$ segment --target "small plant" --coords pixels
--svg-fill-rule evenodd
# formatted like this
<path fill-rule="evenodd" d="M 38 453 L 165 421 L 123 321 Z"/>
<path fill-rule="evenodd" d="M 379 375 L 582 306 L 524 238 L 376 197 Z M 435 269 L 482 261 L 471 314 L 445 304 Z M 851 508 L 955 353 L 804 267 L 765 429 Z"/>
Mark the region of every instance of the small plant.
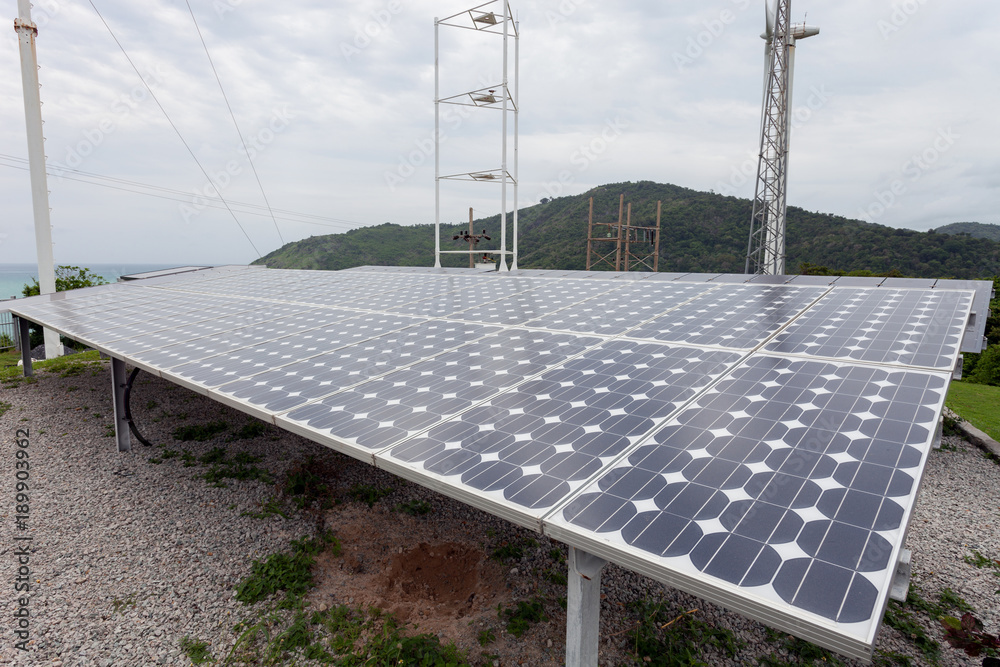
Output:
<path fill-rule="evenodd" d="M 506 629 L 513 636 L 519 638 L 528 630 L 531 624 L 549 620 L 544 612 L 542 600 L 536 598 L 531 601 L 518 601 L 515 607 L 500 610 L 500 617 L 506 620 Z"/>
<path fill-rule="evenodd" d="M 930 662 L 936 663 L 940 654 L 940 644 L 929 636 L 912 613 L 899 603 L 895 601 L 891 601 L 884 615 L 884 623 L 897 630 L 905 637 L 909 638 Z M 915 594 L 912 589 L 908 597 L 908 603 Z"/>
<path fill-rule="evenodd" d="M 11 403 L 0 401 L 0 418 L 13 407 Z"/>
<path fill-rule="evenodd" d="M 371 508 L 378 501 L 394 492 L 394 489 L 390 487 L 380 488 L 371 485 L 359 484 L 348 490 L 349 497 L 358 502 L 364 502 Z"/>
<path fill-rule="evenodd" d="M 974 550 L 972 555 L 964 557 L 965 562 L 979 569 L 992 569 L 995 576 L 1000 577 L 1000 560 L 991 559 L 985 556 L 977 550 Z M 1000 594 L 999 589 L 996 594 Z"/>
<path fill-rule="evenodd" d="M 484 647 L 488 645 L 496 640 L 496 636 L 492 628 L 488 628 L 480 631 L 477 636 L 477 640 L 480 646 Z"/>
<path fill-rule="evenodd" d="M 685 667 L 706 664 L 700 659 L 705 647 L 710 647 L 732 658 L 736 657 L 743 645 L 731 631 L 717 628 L 695 616 L 697 609 L 683 612 L 679 614 L 670 611 L 664 603 L 652 603 L 648 601 L 642 601 L 635 604 L 634 609 L 639 616 L 631 633 L 633 657 L 637 663 L 657 667 Z"/>
<path fill-rule="evenodd" d="M 293 502 L 301 509 L 308 507 L 317 501 L 322 507 L 329 496 L 329 489 L 319 472 L 315 457 L 311 456 L 287 473 L 283 486 L 285 494 L 293 497 Z"/>
<path fill-rule="evenodd" d="M 212 654 L 208 649 L 209 643 L 199 640 L 193 639 L 186 635 L 180 642 L 180 648 L 188 657 L 194 665 L 199 665 L 208 662 L 214 661 Z"/>
<path fill-rule="evenodd" d="M 236 599 L 246 604 L 252 604 L 280 591 L 285 591 L 285 597 L 280 606 L 286 608 L 292 608 L 311 587 L 313 582 L 312 568 L 315 562 L 315 555 L 328 548 L 335 557 L 341 553 L 339 541 L 328 531 L 321 536 L 296 540 L 291 543 L 291 552 L 272 554 L 262 561 L 254 560 L 250 575 L 237 586 Z"/>
<path fill-rule="evenodd" d="M 226 463 L 226 455 L 227 453 L 225 448 L 215 447 L 199 458 L 199 462 L 208 465 L 217 463 L 222 464 Z"/>
<path fill-rule="evenodd" d="M 251 439 L 262 435 L 267 432 L 267 427 L 265 423 L 260 421 L 254 421 L 245 425 L 236 431 L 229 439 L 231 441 L 247 439 Z"/>
<path fill-rule="evenodd" d="M 567 575 L 563 572 L 551 570 L 548 573 L 547 577 L 550 582 L 558 586 L 565 586 L 568 582 Z"/>
<path fill-rule="evenodd" d="M 241 516 L 248 516 L 252 518 L 263 519 L 278 516 L 288 519 L 289 517 L 285 512 L 282 504 L 278 499 L 271 497 L 262 504 L 262 508 L 260 512 L 250 512 L 248 511 L 242 512 Z"/>
<path fill-rule="evenodd" d="M 178 427 L 172 434 L 175 440 L 184 441 L 205 441 L 209 440 L 228 429 L 228 424 L 224 421 L 217 421 L 203 424 Z"/>
<path fill-rule="evenodd" d="M 402 513 L 408 514 L 412 516 L 421 516 L 430 513 L 432 509 L 431 505 L 428 501 L 422 500 L 413 500 L 396 505 L 395 510 Z"/>
<path fill-rule="evenodd" d="M 519 561 L 524 555 L 524 550 L 521 544 L 515 543 L 505 543 L 493 551 L 492 558 L 501 562 L 514 561 Z"/>
<path fill-rule="evenodd" d="M 129 595 L 123 600 L 115 597 L 112 602 L 112 607 L 115 613 L 122 613 L 127 608 L 136 606 L 136 596 L 134 593 Z"/>
<path fill-rule="evenodd" d="M 952 647 L 963 651 L 971 657 L 977 657 L 984 653 L 994 655 L 996 650 L 1000 648 L 1000 638 L 985 632 L 982 622 L 971 613 L 966 612 L 960 619 L 953 617 L 944 617 L 941 621 L 945 629 L 945 639 Z"/>
<path fill-rule="evenodd" d="M 104 435 L 104 437 L 116 437 L 116 433 L 114 425 L 106 425 Z"/>

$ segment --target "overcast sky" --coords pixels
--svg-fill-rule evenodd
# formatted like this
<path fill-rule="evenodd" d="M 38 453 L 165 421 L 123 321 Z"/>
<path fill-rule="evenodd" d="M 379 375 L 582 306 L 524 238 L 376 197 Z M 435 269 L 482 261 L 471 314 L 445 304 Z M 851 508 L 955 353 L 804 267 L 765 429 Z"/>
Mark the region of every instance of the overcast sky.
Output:
<path fill-rule="evenodd" d="M 190 0 L 243 134 L 278 224 L 261 208 L 264 201 L 184 0 L 93 0 L 192 150 L 234 208 L 256 251 L 227 210 L 211 207 L 197 194 L 211 187 L 87 0 L 40 0 L 35 10 L 49 170 L 68 177 L 49 177 L 56 263 L 246 263 L 292 240 L 373 224 L 433 222 L 434 21 L 472 6 L 449 0 Z M 608 182 L 650 180 L 752 198 L 763 78 L 763 0 L 669 1 L 523 0 L 512 4 L 520 23 L 520 206 L 547 196 L 575 194 Z M 795 76 L 795 113 L 788 204 L 920 231 L 957 221 L 1000 223 L 996 201 L 1000 180 L 1000 51 L 996 46 L 1000 4 L 983 0 L 948 3 L 938 0 L 794 0 L 792 18 L 820 26 L 822 34 L 799 43 Z M 35 257 L 19 58 L 15 33 L 9 27 L 0 41 L 0 263 L 31 262 Z M 442 96 L 500 82 L 501 66 L 498 37 L 441 28 Z M 500 167 L 500 111 L 476 110 L 462 117 L 451 106 L 441 156 L 443 173 Z M 463 184 L 445 188 L 443 222 L 462 221 L 471 204 L 479 217 L 499 212 L 499 185 Z M 5 2 L 9 20 L 16 15 L 15 2 Z"/>

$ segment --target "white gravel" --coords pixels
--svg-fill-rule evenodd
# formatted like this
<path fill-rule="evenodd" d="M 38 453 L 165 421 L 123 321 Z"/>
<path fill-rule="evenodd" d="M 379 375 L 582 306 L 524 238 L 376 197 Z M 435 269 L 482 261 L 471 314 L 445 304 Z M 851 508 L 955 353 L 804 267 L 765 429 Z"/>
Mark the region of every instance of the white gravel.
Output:
<path fill-rule="evenodd" d="M 214 656 L 224 655 L 236 640 L 233 625 L 251 614 L 234 596 L 233 588 L 249 571 L 252 560 L 287 548 L 291 540 L 313 532 L 313 519 L 300 511 L 283 518 L 258 519 L 245 515 L 277 492 L 260 481 L 236 482 L 222 489 L 192 477 L 204 467 L 185 467 L 177 457 L 156 465 L 147 460 L 158 452 L 135 443 L 133 453 L 119 454 L 107 430 L 111 423 L 110 372 L 106 363 L 75 376 L 40 373 L 38 382 L 0 387 L 0 401 L 13 405 L 0 419 L 0 486 L 3 490 L 0 577 L 2 609 L 0 663 L 19 665 L 190 665 L 178 644 L 186 636 L 209 641 Z M 990 632 L 1000 632 L 1000 578 L 963 561 L 975 549 L 992 558 L 1000 557 L 1000 467 L 968 443 L 948 438 L 950 448 L 932 454 L 907 545 L 913 552 L 913 581 L 927 600 L 948 586 L 972 604 Z M 664 599 L 681 610 L 699 608 L 699 618 L 736 633 L 747 644 L 737 659 L 709 656 L 712 665 L 752 665 L 781 647 L 766 639 L 764 626 L 611 565 L 605 570 L 602 612 L 602 664 L 622 664 L 627 652 L 628 603 L 644 599 Z M 136 390 L 135 404 L 150 439 L 201 455 L 223 441 L 178 443 L 169 438 L 174 427 L 222 418 L 238 427 L 249 419 L 198 395 L 147 375 Z M 263 436 L 223 446 L 266 457 L 260 464 L 278 479 L 296 462 L 315 454 L 337 466 L 335 485 L 376 484 L 385 474 L 298 437 L 273 430 Z M 529 532 L 409 484 L 410 497 L 433 497 L 436 510 L 427 521 L 446 523 L 463 516 L 482 541 L 523 539 Z M 17 555 L 15 537 L 31 536 L 30 651 L 15 650 Z M 556 613 L 547 628 L 525 636 L 538 644 L 533 652 L 512 648 L 500 657 L 500 665 L 517 664 L 531 654 L 535 664 L 561 664 L 563 619 Z M 28 531 L 15 528 L 14 505 L 16 430 L 29 430 L 30 515 Z M 508 574 L 513 590 L 533 588 L 528 578 L 551 567 L 548 554 L 554 543 L 535 535 L 540 545 Z M 928 664 L 909 640 L 884 627 L 877 648 L 910 656 L 914 665 Z M 943 645 L 940 666 L 981 664 Z M 942 632 L 923 617 L 929 635 L 940 640 Z"/>

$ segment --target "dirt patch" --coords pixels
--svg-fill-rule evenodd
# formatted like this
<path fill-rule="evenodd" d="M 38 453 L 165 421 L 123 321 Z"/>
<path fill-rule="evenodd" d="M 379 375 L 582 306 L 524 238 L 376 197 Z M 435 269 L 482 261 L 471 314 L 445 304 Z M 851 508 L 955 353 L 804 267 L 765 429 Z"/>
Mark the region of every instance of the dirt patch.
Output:
<path fill-rule="evenodd" d="M 450 542 L 432 545 L 424 543 L 396 555 L 391 560 L 384 593 L 388 599 L 396 599 L 402 602 L 421 604 L 427 602 L 434 604 L 441 613 L 454 614 L 456 618 L 461 618 L 474 606 L 475 599 L 481 588 L 480 573 L 483 557 L 481 550 L 468 544 Z M 487 588 L 483 592 L 490 594 Z"/>
<path fill-rule="evenodd" d="M 400 621 L 411 626 L 414 633 L 431 633 L 455 642 L 459 647 L 477 654 L 482 651 L 475 639 L 479 629 L 492 626 L 498 629 L 497 604 L 509 602 L 510 591 L 505 580 L 506 568 L 486 556 L 481 545 L 470 539 L 467 526 L 442 528 L 425 519 L 358 505 L 339 506 L 326 514 L 325 522 L 341 542 L 341 555 L 321 554 L 315 569 L 316 588 L 308 595 L 312 606 L 319 609 L 344 604 L 356 607 L 374 606 L 391 613 Z"/>

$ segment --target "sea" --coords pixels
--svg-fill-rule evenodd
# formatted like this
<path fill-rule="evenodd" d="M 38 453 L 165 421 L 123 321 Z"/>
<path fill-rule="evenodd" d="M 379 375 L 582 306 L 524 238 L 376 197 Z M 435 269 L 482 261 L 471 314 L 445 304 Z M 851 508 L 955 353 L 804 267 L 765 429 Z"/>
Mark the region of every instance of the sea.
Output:
<path fill-rule="evenodd" d="M 32 283 L 32 279 L 37 278 L 38 272 L 36 264 L 0 264 L 0 299 L 5 299 L 13 297 L 21 298 L 24 285 Z M 190 265 L 190 263 L 162 264 L 131 264 L 80 263 L 72 265 L 88 269 L 92 273 L 100 276 L 107 282 L 116 282 L 119 277 L 123 275 Z"/>
<path fill-rule="evenodd" d="M 0 264 L 0 311 L 5 305 L 1 302 L 12 297 L 22 298 L 23 287 L 27 284 L 31 284 L 38 275 L 37 264 Z M 167 269 L 173 267 L 191 265 L 186 263 L 168 264 L 131 264 L 82 263 L 72 265 L 87 269 L 92 273 L 102 277 L 107 283 L 116 282 L 120 276 L 143 272 Z M 1 336 L 13 337 L 13 328 L 10 312 L 0 312 L 0 340 L 4 340 Z"/>

